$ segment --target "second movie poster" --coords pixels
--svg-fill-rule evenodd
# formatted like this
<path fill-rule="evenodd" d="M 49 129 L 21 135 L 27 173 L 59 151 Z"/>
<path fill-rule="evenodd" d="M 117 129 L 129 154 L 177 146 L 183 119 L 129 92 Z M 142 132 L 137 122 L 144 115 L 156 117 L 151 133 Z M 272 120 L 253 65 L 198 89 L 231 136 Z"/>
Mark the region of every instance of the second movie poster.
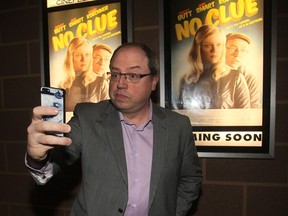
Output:
<path fill-rule="evenodd" d="M 170 105 L 172 109 L 189 117 L 193 126 L 205 127 L 213 126 L 216 131 L 205 131 L 205 133 L 195 132 L 196 145 L 213 145 L 262 146 L 262 133 L 256 126 L 262 126 L 263 84 L 263 43 L 264 39 L 263 0 L 235 0 L 199 1 L 181 1 L 171 0 L 169 11 L 170 18 L 171 64 L 171 98 Z M 251 128 L 255 126 L 256 130 L 227 132 L 217 131 L 216 127 L 232 127 L 247 126 Z M 228 142 L 235 134 L 242 138 L 249 135 L 249 139 L 242 142 Z M 204 142 L 200 141 L 203 134 L 217 137 Z"/>

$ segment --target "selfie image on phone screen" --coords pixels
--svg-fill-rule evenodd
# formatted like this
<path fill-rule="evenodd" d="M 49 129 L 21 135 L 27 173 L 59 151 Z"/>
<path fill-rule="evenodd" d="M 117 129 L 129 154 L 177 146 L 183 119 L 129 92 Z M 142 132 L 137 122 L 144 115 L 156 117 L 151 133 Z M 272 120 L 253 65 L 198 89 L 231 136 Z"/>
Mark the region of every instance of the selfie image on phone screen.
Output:
<path fill-rule="evenodd" d="M 65 91 L 62 89 L 47 87 L 41 87 L 41 105 L 43 106 L 47 106 L 54 107 L 58 108 L 59 112 L 57 116 L 46 116 L 42 119 L 45 121 L 51 121 L 55 122 L 64 123 L 65 121 L 65 112 L 64 108 L 65 104 L 64 101 L 65 95 Z"/>

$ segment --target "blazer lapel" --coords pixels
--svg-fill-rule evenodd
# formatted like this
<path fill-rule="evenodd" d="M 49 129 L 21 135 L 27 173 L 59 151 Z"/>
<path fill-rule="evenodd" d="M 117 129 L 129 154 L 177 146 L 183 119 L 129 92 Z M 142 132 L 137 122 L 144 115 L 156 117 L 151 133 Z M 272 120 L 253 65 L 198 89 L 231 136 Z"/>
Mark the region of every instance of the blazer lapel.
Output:
<path fill-rule="evenodd" d="M 167 142 L 167 128 L 164 120 L 165 116 L 157 106 L 153 104 L 153 131 L 154 135 L 153 142 L 153 154 L 150 187 L 149 203 L 148 210 L 153 202 L 158 185 L 161 174 L 162 167 L 164 166 L 164 152 L 165 146 Z M 106 110 L 107 118 L 103 120 L 103 126 L 107 132 L 107 136 L 112 150 L 119 169 L 123 178 L 124 182 L 128 185 L 127 169 L 126 162 L 124 145 L 123 140 L 122 129 L 120 120 L 118 112 L 113 108 L 111 107 Z"/>
<path fill-rule="evenodd" d="M 106 112 L 108 115 L 107 119 L 103 121 L 103 126 L 107 132 L 107 136 L 112 150 L 119 169 L 123 178 L 124 182 L 128 185 L 126 160 L 125 155 L 125 151 L 124 147 L 122 131 L 121 124 L 118 112 L 113 108 L 109 107 Z"/>
<path fill-rule="evenodd" d="M 153 106 L 153 131 L 154 135 L 153 142 L 153 154 L 152 165 L 151 176 L 150 187 L 149 204 L 148 209 L 150 209 L 150 207 L 154 199 L 155 193 L 157 189 L 159 181 L 161 175 L 161 171 L 164 164 L 164 153 L 165 145 L 167 142 L 167 128 L 164 123 L 163 125 L 163 120 L 165 116 L 161 111 L 161 110 L 154 105 Z"/>

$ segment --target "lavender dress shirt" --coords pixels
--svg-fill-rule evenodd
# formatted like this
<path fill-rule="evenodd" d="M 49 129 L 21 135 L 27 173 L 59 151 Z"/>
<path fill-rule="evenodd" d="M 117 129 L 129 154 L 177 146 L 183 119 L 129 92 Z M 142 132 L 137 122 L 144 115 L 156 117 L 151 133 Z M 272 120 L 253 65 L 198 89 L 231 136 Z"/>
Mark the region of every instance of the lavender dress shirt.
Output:
<path fill-rule="evenodd" d="M 152 164 L 153 142 L 153 125 L 151 120 L 152 118 L 152 112 L 150 112 L 149 118 L 147 122 L 137 127 L 136 125 L 130 122 L 125 121 L 122 114 L 120 113 L 121 124 L 122 126 L 124 144 L 128 174 L 128 201 L 127 206 L 125 212 L 125 216 L 147 216 L 148 214 L 149 191 L 150 185 L 151 168 Z"/>

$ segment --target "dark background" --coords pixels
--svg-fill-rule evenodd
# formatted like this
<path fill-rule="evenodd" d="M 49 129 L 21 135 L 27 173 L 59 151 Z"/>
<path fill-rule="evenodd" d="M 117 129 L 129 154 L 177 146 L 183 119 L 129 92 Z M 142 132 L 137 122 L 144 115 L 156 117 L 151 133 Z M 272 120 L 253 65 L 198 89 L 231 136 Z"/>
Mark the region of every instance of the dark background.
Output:
<path fill-rule="evenodd" d="M 0 14 L 0 138 L 0 216 L 68 216 L 71 205 L 79 186 L 79 177 L 80 173 L 78 164 L 54 179 L 47 186 L 36 186 L 34 182 L 24 166 L 24 156 L 26 145 L 26 129 L 30 122 L 32 108 L 40 103 L 40 96 L 39 91 L 41 83 L 40 66 L 40 37 L 39 33 L 40 19 L 39 0 L 17 0 L 13 1 L 1 1 Z M 201 162 L 204 175 L 204 183 L 196 215 L 207 216 L 287 216 L 288 212 L 288 98 L 287 90 L 288 69 L 288 44 L 287 40 L 288 26 L 288 2 L 284 0 L 278 0 L 277 27 L 277 75 L 275 159 L 216 159 L 202 158 Z M 159 4 L 157 0 L 133 0 L 133 26 L 134 41 L 147 43 L 159 55 Z"/>

